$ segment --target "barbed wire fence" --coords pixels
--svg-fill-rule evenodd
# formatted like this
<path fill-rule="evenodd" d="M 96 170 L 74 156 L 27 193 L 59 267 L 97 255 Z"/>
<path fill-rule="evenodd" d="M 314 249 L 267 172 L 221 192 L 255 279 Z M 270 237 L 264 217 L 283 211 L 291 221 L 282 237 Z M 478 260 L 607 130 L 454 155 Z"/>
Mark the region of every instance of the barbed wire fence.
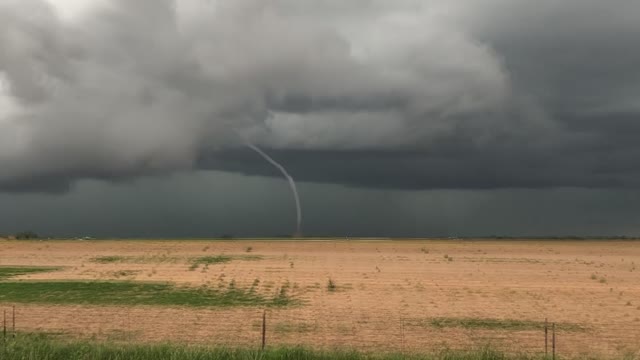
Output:
<path fill-rule="evenodd" d="M 571 326 L 548 319 L 541 319 L 529 326 L 510 326 L 502 323 L 488 324 L 442 323 L 442 319 L 426 317 L 398 317 L 388 313 L 340 311 L 327 304 L 314 314 L 299 308 L 288 309 L 226 308 L 219 309 L 165 308 L 138 306 L 41 306 L 26 304 L 0 305 L 2 320 L 2 334 L 5 344 L 21 334 L 42 333 L 63 337 L 136 344 L 145 343 L 169 343 L 230 347 L 250 347 L 258 349 L 267 347 L 300 346 L 318 349 L 348 349 L 368 352 L 421 353 L 444 350 L 468 350 L 486 347 L 511 354 L 546 354 L 550 357 L 589 355 L 616 356 L 627 355 L 640 356 L 640 323 L 634 320 L 627 322 L 598 322 Z"/>

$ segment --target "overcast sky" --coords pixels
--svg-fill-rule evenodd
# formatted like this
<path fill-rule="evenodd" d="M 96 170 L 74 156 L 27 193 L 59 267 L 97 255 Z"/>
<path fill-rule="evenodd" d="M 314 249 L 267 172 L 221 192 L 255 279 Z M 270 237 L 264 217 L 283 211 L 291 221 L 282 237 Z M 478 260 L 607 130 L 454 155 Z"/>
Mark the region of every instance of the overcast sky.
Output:
<path fill-rule="evenodd" d="M 137 236 L 218 236 L 225 233 L 247 236 L 290 234 L 295 228 L 295 209 L 289 188 L 281 173 L 245 144 L 254 144 L 280 162 L 297 181 L 303 210 L 304 234 L 341 236 L 578 235 L 639 235 L 640 159 L 640 2 L 636 0 L 456 0 L 93 0 L 0 0 L 0 234 L 29 229 L 52 235 Z"/>

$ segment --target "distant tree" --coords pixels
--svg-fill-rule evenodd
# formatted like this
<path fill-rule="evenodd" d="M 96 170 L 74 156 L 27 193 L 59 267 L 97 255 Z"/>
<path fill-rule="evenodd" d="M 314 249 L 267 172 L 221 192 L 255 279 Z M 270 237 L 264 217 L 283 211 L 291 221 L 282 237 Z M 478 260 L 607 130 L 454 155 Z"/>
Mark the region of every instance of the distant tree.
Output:
<path fill-rule="evenodd" d="M 32 231 L 24 231 L 16 234 L 14 238 L 22 240 L 27 239 L 35 239 L 39 238 L 38 234 Z"/>
<path fill-rule="evenodd" d="M 233 239 L 234 237 L 234 235 L 230 234 L 224 234 L 220 237 L 223 239 Z"/>

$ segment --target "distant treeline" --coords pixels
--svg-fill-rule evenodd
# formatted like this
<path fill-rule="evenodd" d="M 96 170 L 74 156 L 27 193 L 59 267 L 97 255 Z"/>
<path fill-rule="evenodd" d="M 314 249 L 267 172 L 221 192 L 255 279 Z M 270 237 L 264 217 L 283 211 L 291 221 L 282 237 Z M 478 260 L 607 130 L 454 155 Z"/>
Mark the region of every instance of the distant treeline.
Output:
<path fill-rule="evenodd" d="M 36 233 L 32 231 L 23 231 L 17 233 L 13 235 L 4 235 L 0 234 L 0 238 L 10 238 L 23 240 L 26 239 L 38 239 L 40 236 Z"/>
<path fill-rule="evenodd" d="M 338 240 L 343 239 L 381 239 L 392 240 L 396 239 L 409 240 L 413 239 L 418 240 L 427 239 L 440 240 L 444 239 L 457 240 L 640 240 L 640 236 L 615 235 L 607 236 L 547 235 L 549 236 L 522 236 L 500 235 L 476 236 L 422 236 L 406 237 L 402 236 L 394 237 L 378 237 L 338 236 L 314 235 L 296 236 L 285 234 L 280 234 L 269 236 L 238 237 L 232 234 L 223 234 L 219 236 L 203 237 L 173 237 L 165 239 L 215 239 L 232 240 L 255 239 L 289 239 L 293 238 L 300 239 L 334 239 Z M 0 239 L 4 238 L 21 240 L 36 239 L 82 239 L 86 240 L 95 239 L 147 239 L 151 237 L 95 237 L 85 236 L 81 237 L 73 236 L 62 236 L 58 237 L 42 236 L 33 231 L 24 231 L 11 235 L 6 235 L 0 234 Z M 153 238 L 162 239 L 165 237 L 154 237 Z"/>

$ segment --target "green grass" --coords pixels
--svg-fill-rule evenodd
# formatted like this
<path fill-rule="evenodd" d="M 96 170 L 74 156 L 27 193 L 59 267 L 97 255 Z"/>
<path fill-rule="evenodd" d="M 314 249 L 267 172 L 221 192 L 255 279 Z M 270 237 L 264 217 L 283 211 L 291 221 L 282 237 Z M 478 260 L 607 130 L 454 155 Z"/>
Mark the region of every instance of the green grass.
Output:
<path fill-rule="evenodd" d="M 221 289 L 177 287 L 173 285 L 164 283 L 120 282 L 50 281 L 23 281 L 19 282 L 0 282 L 0 302 L 31 303 L 66 304 L 125 305 L 145 305 L 215 307 L 238 306 L 283 306 L 292 305 L 296 302 L 285 291 L 281 291 L 272 298 L 268 298 L 254 292 L 234 287 Z"/>
<path fill-rule="evenodd" d="M 544 322 L 538 321 L 507 319 L 473 318 L 453 318 L 442 317 L 425 320 L 407 320 L 407 323 L 420 326 L 429 326 L 439 328 L 453 328 L 476 329 L 509 330 L 539 330 L 544 328 Z M 560 330 L 569 331 L 584 331 L 585 329 L 577 324 L 563 323 L 556 323 L 556 328 Z M 552 326 L 549 322 L 549 328 Z"/>
<path fill-rule="evenodd" d="M 192 263 L 202 264 L 207 265 L 230 262 L 233 258 L 230 256 L 223 255 L 219 255 L 217 256 L 208 256 L 198 257 L 192 260 Z"/>
<path fill-rule="evenodd" d="M 3 359 L 12 360 L 32 359 L 57 360 L 77 359 L 92 360 L 118 360 L 122 359 L 143 360 L 169 359 L 178 360 L 286 360 L 399 360 L 522 360 L 546 359 L 542 356 L 528 355 L 507 355 L 485 347 L 474 350 L 464 351 L 442 350 L 427 354 L 366 353 L 347 350 L 314 350 L 301 347 L 267 347 L 266 351 L 261 351 L 257 348 L 231 348 L 196 346 L 189 346 L 173 344 L 125 344 L 109 342 L 67 341 L 38 335 L 20 335 L 17 339 L 8 341 L 3 352 Z"/>
<path fill-rule="evenodd" d="M 235 255 L 231 257 L 234 259 L 246 261 L 255 261 L 264 259 L 264 257 L 260 255 Z"/>
<path fill-rule="evenodd" d="M 220 255 L 216 256 L 208 256 L 198 257 L 193 259 L 190 267 L 188 269 L 192 271 L 196 269 L 201 265 L 205 265 L 206 267 L 211 264 L 217 264 L 230 262 L 233 259 L 229 256 Z"/>
<path fill-rule="evenodd" d="M 228 255 L 218 255 L 214 256 L 206 256 L 198 257 L 191 259 L 191 264 L 189 270 L 193 270 L 197 269 L 201 264 L 206 266 L 216 264 L 226 263 L 235 260 L 241 260 L 248 261 L 261 260 L 264 258 L 259 255 L 236 255 L 232 256 Z"/>
<path fill-rule="evenodd" d="M 19 267 L 21 266 L 10 267 L 0 266 L 0 281 L 8 279 L 17 276 L 36 273 L 55 271 L 61 269 L 58 267 Z"/>
<path fill-rule="evenodd" d="M 95 257 L 89 260 L 92 262 L 99 263 L 109 263 L 120 262 L 124 262 L 129 259 L 127 258 L 129 257 L 121 256 L 98 256 L 100 257 Z"/>
<path fill-rule="evenodd" d="M 88 260 L 91 262 L 103 264 L 116 263 L 135 263 L 139 264 L 156 263 L 175 263 L 183 258 L 175 256 L 171 256 L 164 254 L 159 255 L 133 256 L 127 256 L 111 255 L 94 257 Z"/>

